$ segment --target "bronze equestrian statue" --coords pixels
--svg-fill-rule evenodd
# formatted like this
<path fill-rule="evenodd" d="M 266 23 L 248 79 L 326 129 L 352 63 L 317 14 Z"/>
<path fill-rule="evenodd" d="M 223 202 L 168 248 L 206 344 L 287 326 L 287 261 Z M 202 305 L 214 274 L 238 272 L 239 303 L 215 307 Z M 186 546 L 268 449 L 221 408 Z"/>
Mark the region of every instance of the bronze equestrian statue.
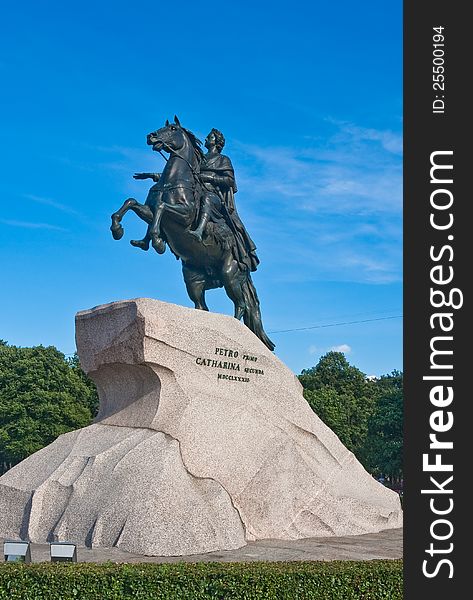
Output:
<path fill-rule="evenodd" d="M 140 204 L 135 198 L 128 198 L 119 210 L 112 214 L 111 232 L 115 240 L 121 239 L 124 232 L 121 221 L 126 212 L 130 209 L 149 225 L 143 240 L 132 240 L 131 245 L 148 251 L 150 243 L 157 252 L 162 254 L 168 246 L 175 256 L 181 259 L 184 279 L 188 294 L 197 309 L 208 310 L 205 300 L 205 290 L 223 287 L 235 306 L 235 318 L 240 319 L 273 351 L 274 345 L 263 329 L 259 301 L 250 273 L 256 270 L 259 260 L 255 253 L 256 248 L 239 217 L 235 207 L 234 194 L 237 190 L 232 164 L 229 158 L 221 154 L 225 141 L 223 135 L 213 128 L 204 142 L 208 151 L 205 155 L 201 148 L 201 143 L 192 132 L 182 126 L 176 116 L 173 123 L 166 122 L 165 126 L 147 135 L 147 142 L 154 151 L 169 153 L 163 173 L 138 173 L 133 176 L 137 179 L 152 179 L 155 183 L 150 189 L 145 204 Z"/>

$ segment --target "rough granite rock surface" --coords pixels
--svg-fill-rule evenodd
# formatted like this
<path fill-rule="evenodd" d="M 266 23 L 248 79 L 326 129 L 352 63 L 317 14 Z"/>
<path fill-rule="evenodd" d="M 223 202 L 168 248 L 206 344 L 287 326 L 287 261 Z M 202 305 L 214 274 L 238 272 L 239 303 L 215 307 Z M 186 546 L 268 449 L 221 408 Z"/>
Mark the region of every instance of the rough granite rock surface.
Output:
<path fill-rule="evenodd" d="M 270 538 L 287 539 L 332 535 L 341 536 L 369 533 L 402 526 L 402 513 L 398 496 L 374 480 L 327 426 L 311 410 L 293 373 L 245 326 L 233 318 L 143 298 L 103 305 L 76 315 L 77 346 L 82 366 L 98 386 L 101 409 L 94 425 L 63 435 L 0 477 L 0 537 L 27 538 L 36 543 L 58 540 L 96 547 L 119 547 L 130 552 L 159 556 L 185 555 L 241 547 L 249 540 Z"/>

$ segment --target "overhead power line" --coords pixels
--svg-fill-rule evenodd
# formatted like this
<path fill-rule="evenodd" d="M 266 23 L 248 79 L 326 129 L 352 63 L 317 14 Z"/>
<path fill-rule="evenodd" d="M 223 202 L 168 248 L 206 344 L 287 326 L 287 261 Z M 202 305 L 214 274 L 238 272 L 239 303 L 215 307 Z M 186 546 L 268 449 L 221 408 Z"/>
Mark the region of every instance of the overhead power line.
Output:
<path fill-rule="evenodd" d="M 268 333 L 271 334 L 291 332 L 322 328 L 333 327 L 337 326 L 346 325 L 365 323 L 377 321 L 393 319 L 402 318 L 404 315 L 395 315 L 391 316 L 376 318 L 361 320 L 349 321 L 333 323 L 325 324 L 321 324 L 310 326 L 305 327 L 282 330 L 269 331 Z"/>
<path fill-rule="evenodd" d="M 367 319 L 362 320 L 348 321 L 325 324 L 320 324 L 311 326 L 289 329 L 284 330 L 280 330 L 268 331 L 268 334 L 274 334 L 308 330 L 315 329 L 333 327 L 338 326 L 355 324 L 359 324 L 378 321 L 395 319 L 399 318 L 403 318 L 403 315 L 396 315 L 392 316 L 382 317 L 377 318 Z M 71 356 L 76 353 L 74 352 L 70 353 L 66 353 L 65 356 Z"/>

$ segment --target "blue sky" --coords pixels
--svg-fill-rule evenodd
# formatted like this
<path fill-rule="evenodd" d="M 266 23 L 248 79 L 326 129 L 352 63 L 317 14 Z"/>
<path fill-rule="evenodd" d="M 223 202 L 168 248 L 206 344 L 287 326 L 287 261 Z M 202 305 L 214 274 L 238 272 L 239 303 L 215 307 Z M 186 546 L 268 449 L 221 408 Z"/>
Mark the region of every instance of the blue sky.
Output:
<path fill-rule="evenodd" d="M 222 130 L 228 142 L 224 150 L 234 164 L 239 191 L 236 197 L 239 212 L 257 246 L 261 264 L 253 277 L 261 300 L 265 328 L 276 343 L 276 354 L 297 373 L 313 365 L 329 349 L 345 350 L 348 360 L 370 375 L 402 369 L 402 258 L 402 2 L 245 2 L 90 2 L 23 2 L 3 7 L 0 41 L 1 110 L 0 249 L 2 292 L 0 296 L 0 338 L 17 345 L 53 344 L 67 354 L 74 352 L 74 313 L 113 300 L 144 296 L 189 306 L 179 266 L 169 252 L 162 256 L 130 247 L 128 241 L 144 234 L 144 223 L 131 214 L 125 219 L 125 237 L 117 243 L 109 233 L 110 215 L 130 195 L 143 202 L 149 183 L 131 179 L 134 171 L 162 171 L 163 159 L 146 146 L 146 135 L 177 113 L 182 123 L 203 139 L 212 126 Z M 212 310 L 231 314 L 233 308 L 222 290 L 208 292 L 208 303 Z"/>

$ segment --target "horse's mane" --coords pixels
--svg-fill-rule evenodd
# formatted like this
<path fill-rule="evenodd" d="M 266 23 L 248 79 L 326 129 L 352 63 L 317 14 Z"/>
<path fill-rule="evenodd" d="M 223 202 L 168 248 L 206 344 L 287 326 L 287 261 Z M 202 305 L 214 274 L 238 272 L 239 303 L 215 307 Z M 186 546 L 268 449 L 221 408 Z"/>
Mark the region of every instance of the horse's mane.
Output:
<path fill-rule="evenodd" d="M 181 126 L 182 130 L 186 133 L 193 147 L 197 162 L 200 166 L 204 156 L 204 153 L 201 148 L 202 142 L 189 130 Z"/>

